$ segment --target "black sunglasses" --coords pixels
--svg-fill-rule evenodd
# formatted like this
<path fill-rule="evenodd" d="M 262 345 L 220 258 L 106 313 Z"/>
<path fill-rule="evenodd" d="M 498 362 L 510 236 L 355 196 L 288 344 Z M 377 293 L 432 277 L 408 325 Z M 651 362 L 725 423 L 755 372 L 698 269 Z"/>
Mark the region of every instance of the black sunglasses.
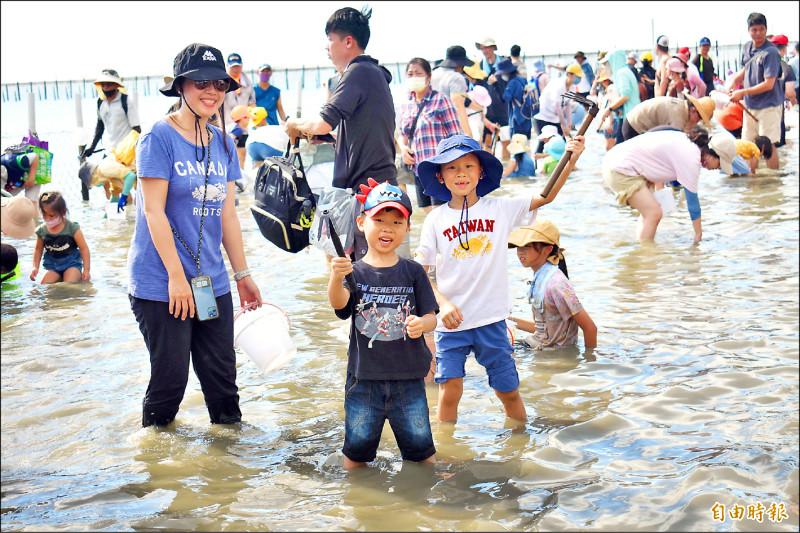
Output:
<path fill-rule="evenodd" d="M 214 87 L 217 91 L 226 92 L 230 86 L 230 80 L 224 79 L 219 80 L 192 80 L 196 89 L 199 90 L 203 90 L 207 89 L 212 82 Z"/>

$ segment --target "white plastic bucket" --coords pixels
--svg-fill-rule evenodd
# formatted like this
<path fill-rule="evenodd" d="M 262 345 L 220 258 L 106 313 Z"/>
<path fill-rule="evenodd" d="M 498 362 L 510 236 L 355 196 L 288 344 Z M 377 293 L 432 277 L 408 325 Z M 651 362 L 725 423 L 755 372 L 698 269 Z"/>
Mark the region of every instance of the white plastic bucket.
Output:
<path fill-rule="evenodd" d="M 676 205 L 672 190 L 669 186 L 666 186 L 658 191 L 654 191 L 653 195 L 660 205 L 662 212 L 662 216 L 666 216 L 675 211 Z"/>
<path fill-rule="evenodd" d="M 122 221 L 126 219 L 127 211 L 127 207 L 119 212 L 118 213 L 118 208 L 116 203 L 107 203 L 104 207 L 107 219 L 111 221 Z"/>
<path fill-rule="evenodd" d="M 237 313 L 234 319 L 234 346 L 242 349 L 263 373 L 268 373 L 280 368 L 289 362 L 295 355 L 296 349 L 289 334 L 289 321 L 285 313 L 276 305 L 264 302 L 262 307 L 251 310 L 244 308 Z"/>

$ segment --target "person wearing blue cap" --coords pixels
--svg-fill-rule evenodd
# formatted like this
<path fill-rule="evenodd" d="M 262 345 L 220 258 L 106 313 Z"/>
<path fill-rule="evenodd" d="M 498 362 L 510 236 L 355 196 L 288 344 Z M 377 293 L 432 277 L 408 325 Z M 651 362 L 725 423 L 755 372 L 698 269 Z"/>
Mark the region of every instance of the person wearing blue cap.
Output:
<path fill-rule="evenodd" d="M 699 42 L 699 53 L 693 58 L 692 62 L 697 68 L 706 86 L 705 96 L 708 96 L 713 89 L 714 91 L 714 82 L 715 74 L 714 65 L 709 53 L 711 45 L 711 40 L 707 37 L 702 37 Z"/>
<path fill-rule="evenodd" d="M 496 73 L 500 75 L 506 83 L 506 87 L 503 94 L 503 99 L 506 103 L 509 117 L 510 129 L 510 133 L 512 137 L 516 134 L 523 134 L 530 140 L 532 124 L 531 120 L 533 113 L 526 117 L 523 112 L 524 106 L 526 83 L 526 79 L 519 74 L 517 65 L 514 64 L 510 58 L 503 58 L 497 66 Z"/>
<path fill-rule="evenodd" d="M 333 257 L 327 292 L 330 303 L 339 319 L 351 319 L 345 398 L 345 441 L 342 449 L 345 469 L 351 470 L 375 459 L 385 421 L 389 421 L 404 460 L 433 463 L 435 451 L 430 424 L 424 377 L 431 372 L 432 356 L 422 335 L 435 329 L 438 306 L 429 280 L 423 268 L 412 260 L 398 256 L 396 251 L 408 234 L 412 206 L 408 195 L 397 186 L 369 178 L 356 198 L 364 205 L 357 222 L 368 243 L 368 249 L 364 257 L 354 263 L 345 257 Z M 348 277 L 357 286 L 351 286 Z"/>
<path fill-rule="evenodd" d="M 532 223 L 538 208 L 551 202 L 564 184 L 584 148 L 584 139 L 580 135 L 566 144 L 572 155 L 548 196 L 492 197 L 486 196 L 499 186 L 503 171 L 502 163 L 492 154 L 481 149 L 477 141 L 465 135 L 454 135 L 440 142 L 434 156 L 418 164 L 418 175 L 427 194 L 447 202 L 430 212 L 425 219 L 414 258 L 429 272 L 435 268 L 436 276 L 434 291 L 440 310 L 434 337 L 436 346 L 436 373 L 433 379 L 439 384 L 438 415 L 439 422 L 455 422 L 463 387 L 466 357 L 473 350 L 477 361 L 486 369 L 490 386 L 503 404 L 506 416 L 515 420 L 524 420 L 527 414 L 519 392 L 519 379 L 508 339 L 505 320 L 509 317 L 508 260 L 508 239 L 513 227 Z"/>

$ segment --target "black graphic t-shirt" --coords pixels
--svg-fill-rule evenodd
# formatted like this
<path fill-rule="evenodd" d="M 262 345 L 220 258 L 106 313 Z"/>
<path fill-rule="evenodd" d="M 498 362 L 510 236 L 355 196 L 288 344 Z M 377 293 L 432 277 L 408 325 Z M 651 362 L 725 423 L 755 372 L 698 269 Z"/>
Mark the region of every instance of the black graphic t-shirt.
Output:
<path fill-rule="evenodd" d="M 432 355 L 424 340 L 424 336 L 414 339 L 407 336 L 405 329 L 405 318 L 410 315 L 422 316 L 433 311 L 438 313 L 438 308 L 430 281 L 422 266 L 406 258 L 399 258 L 398 263 L 391 267 L 377 268 L 359 261 L 354 263 L 354 274 L 358 287 L 344 308 L 335 311 L 337 316 L 342 319 L 352 318 L 348 356 L 348 372 L 361 379 L 378 380 L 422 379 L 429 372 Z"/>
<path fill-rule="evenodd" d="M 65 217 L 63 229 L 55 234 L 50 233 L 45 223 L 42 223 L 36 228 L 35 233 L 43 242 L 44 248 L 44 252 L 55 258 L 65 258 L 79 249 L 74 237 L 75 233 L 80 229 L 79 223 L 71 221 Z"/>

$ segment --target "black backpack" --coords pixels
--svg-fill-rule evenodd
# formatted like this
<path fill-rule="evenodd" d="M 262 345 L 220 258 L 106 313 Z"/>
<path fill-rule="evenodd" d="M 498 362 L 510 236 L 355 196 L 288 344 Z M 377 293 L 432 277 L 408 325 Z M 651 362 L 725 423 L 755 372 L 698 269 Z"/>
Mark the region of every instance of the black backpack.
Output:
<path fill-rule="evenodd" d="M 121 95 L 121 104 L 124 112 L 127 118 L 128 110 L 127 99 L 128 95 L 124 93 L 120 93 Z M 103 99 L 99 98 L 97 100 L 97 109 L 99 110 L 101 105 L 103 101 Z"/>
<path fill-rule="evenodd" d="M 250 208 L 263 236 L 281 249 L 295 254 L 309 246 L 309 235 L 315 209 L 315 201 L 305 176 L 304 168 L 299 153 L 299 137 L 293 147 L 289 143 L 285 156 L 267 157 L 258 171 L 254 186 L 255 202 Z"/>

